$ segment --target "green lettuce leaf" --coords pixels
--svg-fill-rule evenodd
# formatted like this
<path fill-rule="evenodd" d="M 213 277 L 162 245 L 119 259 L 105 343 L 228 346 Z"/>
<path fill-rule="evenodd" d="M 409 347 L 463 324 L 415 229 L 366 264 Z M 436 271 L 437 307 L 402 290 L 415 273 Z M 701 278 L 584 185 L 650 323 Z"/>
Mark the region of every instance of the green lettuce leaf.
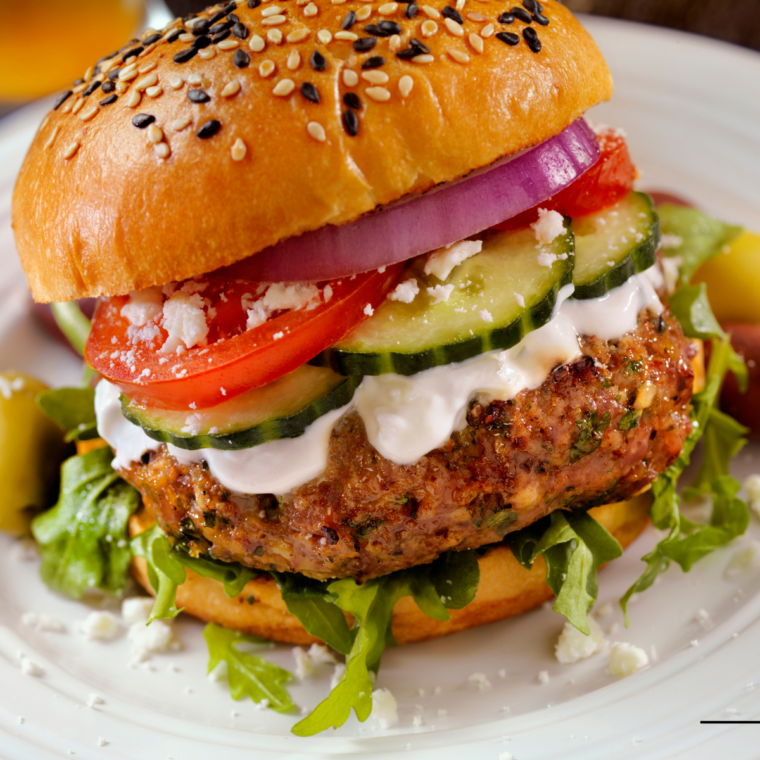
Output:
<path fill-rule="evenodd" d="M 207 644 L 209 655 L 208 673 L 210 673 L 222 662 L 226 662 L 230 695 L 237 701 L 250 697 L 256 704 L 265 700 L 268 707 L 278 712 L 286 712 L 293 709 L 294 705 L 284 685 L 293 679 L 289 672 L 262 658 L 239 650 L 240 643 L 267 645 L 271 644 L 267 640 L 234 631 L 209 623 L 204 629 L 203 634 Z"/>
<path fill-rule="evenodd" d="M 66 431 L 65 441 L 69 442 L 75 440 L 87 440 L 97 438 L 98 436 L 94 404 L 94 389 L 88 386 L 77 388 L 61 388 L 41 393 L 36 399 L 37 403 L 44 413 Z"/>
<path fill-rule="evenodd" d="M 111 466 L 113 454 L 110 448 L 102 447 L 83 455 L 70 458 L 63 464 L 60 498 L 55 507 L 35 518 L 32 524 L 32 532 L 38 543 L 42 559 L 41 574 L 44 582 L 53 589 L 78 600 L 88 589 L 97 588 L 112 594 L 120 594 L 124 590 L 131 558 L 127 529 L 128 520 L 141 503 L 140 494 L 120 478 Z"/>

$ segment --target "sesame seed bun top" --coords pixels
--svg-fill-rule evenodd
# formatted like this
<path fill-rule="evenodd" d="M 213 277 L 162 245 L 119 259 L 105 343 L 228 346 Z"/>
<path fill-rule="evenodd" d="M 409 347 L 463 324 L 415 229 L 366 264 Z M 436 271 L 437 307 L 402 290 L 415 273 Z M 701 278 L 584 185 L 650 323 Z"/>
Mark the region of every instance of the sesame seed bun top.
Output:
<path fill-rule="evenodd" d="M 237 0 L 144 35 L 87 71 L 82 81 L 60 95 L 35 137 L 14 190 L 13 219 L 17 245 L 34 298 L 39 301 L 65 301 L 87 296 L 111 295 L 199 275 L 240 260 L 278 241 L 329 224 L 345 224 L 382 205 L 458 178 L 557 134 L 595 104 L 611 96 L 612 80 L 599 50 L 572 14 L 556 0 L 527 0 L 516 10 L 494 0 L 440 0 L 432 5 L 335 0 Z"/>

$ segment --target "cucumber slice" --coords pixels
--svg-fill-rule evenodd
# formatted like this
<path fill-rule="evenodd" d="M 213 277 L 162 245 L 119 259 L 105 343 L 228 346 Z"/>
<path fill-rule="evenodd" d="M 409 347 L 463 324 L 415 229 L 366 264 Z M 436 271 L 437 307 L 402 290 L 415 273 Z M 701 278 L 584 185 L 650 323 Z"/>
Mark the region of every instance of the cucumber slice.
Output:
<path fill-rule="evenodd" d="M 143 429 L 150 438 L 190 450 L 205 448 L 236 450 L 254 447 L 267 441 L 300 436 L 309 425 L 321 416 L 350 402 L 362 378 L 341 376 L 326 368 L 303 365 L 297 369 L 263 386 L 251 390 L 219 405 L 194 413 L 145 407 L 122 396 L 122 410 L 126 418 Z"/>
<path fill-rule="evenodd" d="M 654 210 L 651 198 L 644 193 L 632 192 L 616 205 L 602 211 L 575 219 L 573 225 L 576 258 L 573 279 L 575 290 L 573 297 L 577 299 L 588 299 L 602 297 L 609 291 L 624 284 L 630 277 L 655 265 L 660 238 L 658 217 Z"/>
<path fill-rule="evenodd" d="M 420 290 L 412 303 L 386 300 L 371 318 L 362 323 L 345 338 L 318 356 L 314 362 L 348 376 L 393 373 L 411 375 L 431 367 L 462 361 L 485 352 L 514 346 L 529 332 L 545 324 L 551 317 L 559 290 L 571 282 L 574 259 L 571 224 L 569 218 L 565 222 L 566 232 L 549 245 L 539 246 L 533 230 L 487 231 L 477 237 L 483 240 L 482 251 L 454 268 L 444 284 L 454 286 L 447 301 L 435 304 L 427 289 L 442 284 L 438 278 L 424 273 L 425 257 L 418 257 L 402 279 L 415 278 Z M 547 266 L 539 264 L 539 254 L 552 254 L 557 258 Z"/>

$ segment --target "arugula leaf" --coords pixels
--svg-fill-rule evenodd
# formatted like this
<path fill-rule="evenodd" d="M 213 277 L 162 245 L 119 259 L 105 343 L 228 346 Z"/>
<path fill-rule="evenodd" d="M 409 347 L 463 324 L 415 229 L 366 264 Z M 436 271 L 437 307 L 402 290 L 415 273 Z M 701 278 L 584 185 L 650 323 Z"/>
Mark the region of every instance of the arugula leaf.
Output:
<path fill-rule="evenodd" d="M 260 657 L 241 651 L 238 647 L 239 643 L 258 644 L 271 644 L 267 640 L 223 628 L 213 623 L 208 623 L 204 629 L 203 634 L 209 653 L 208 673 L 211 673 L 221 661 L 227 664 L 228 679 L 230 695 L 237 701 L 250 697 L 256 704 L 266 700 L 267 706 L 278 712 L 286 712 L 293 709 L 294 705 L 284 685 L 292 679 L 292 675 L 287 671 Z"/>
<path fill-rule="evenodd" d="M 508 536 L 506 542 L 516 558 L 525 568 L 530 570 L 538 556 L 542 555 L 546 564 L 546 581 L 556 596 L 553 609 L 566 617 L 571 624 L 585 634 L 589 633 L 587 616 L 598 596 L 598 582 L 597 571 L 601 565 L 621 555 L 622 549 L 619 544 L 605 528 L 585 512 L 556 510 L 551 515 L 524 529 Z"/>
<path fill-rule="evenodd" d="M 69 459 L 63 464 L 60 498 L 55 507 L 35 518 L 32 524 L 32 532 L 39 545 L 42 558 L 41 573 L 44 582 L 55 590 L 78 600 L 88 588 L 98 588 L 115 595 L 124 591 L 131 557 L 128 540 L 127 525 L 129 518 L 141 503 L 140 494 L 120 478 L 111 466 L 113 454 L 110 448 L 104 447 Z"/>
<path fill-rule="evenodd" d="M 66 431 L 65 442 L 76 440 L 90 440 L 98 437 L 97 426 L 94 404 L 95 393 L 93 388 L 86 386 L 78 388 L 61 388 L 44 392 L 37 397 L 36 402 L 45 414 L 57 423 Z"/>
<path fill-rule="evenodd" d="M 172 554 L 174 559 L 200 576 L 214 579 L 223 584 L 225 594 L 230 598 L 237 596 L 243 591 L 248 582 L 261 575 L 261 571 L 247 567 L 239 563 L 231 563 L 219 561 L 204 557 L 192 557 L 185 551 L 183 547 L 178 545 L 174 547 Z"/>
<path fill-rule="evenodd" d="M 684 332 L 687 337 L 705 340 L 716 338 L 724 338 L 725 334 L 712 312 L 707 296 L 705 282 L 698 285 L 684 285 L 670 297 L 669 307 L 680 323 Z"/>
<path fill-rule="evenodd" d="M 443 554 L 430 565 L 430 580 L 446 609 L 462 609 L 468 605 L 474 600 L 480 580 L 480 571 L 475 551 L 450 551 Z"/>
<path fill-rule="evenodd" d="M 724 247 L 732 242 L 744 230 L 740 227 L 728 225 L 712 218 L 697 209 L 678 206 L 671 204 L 662 204 L 657 209 L 662 234 L 680 237 L 682 241 L 678 247 L 666 249 L 664 252 L 667 257 L 679 256 L 682 260 L 680 270 L 681 282 L 688 282 L 693 274 L 703 263 L 717 255 Z"/>

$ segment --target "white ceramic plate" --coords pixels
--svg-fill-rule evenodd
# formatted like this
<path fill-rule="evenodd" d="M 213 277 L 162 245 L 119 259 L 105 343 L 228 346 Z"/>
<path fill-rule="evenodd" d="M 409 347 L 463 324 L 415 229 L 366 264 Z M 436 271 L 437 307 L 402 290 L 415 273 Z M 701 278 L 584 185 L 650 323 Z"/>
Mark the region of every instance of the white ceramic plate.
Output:
<path fill-rule="evenodd" d="M 748 536 L 703 560 L 688 576 L 673 568 L 631 607 L 632 626 L 609 635 L 645 648 L 654 659 L 647 671 L 618 682 L 605 672 L 606 658 L 600 655 L 573 666 L 559 665 L 552 649 L 564 621 L 547 609 L 446 639 L 386 652 L 379 684 L 391 690 L 399 702 L 400 725 L 388 732 L 351 720 L 340 730 L 304 740 L 288 734 L 295 717 L 256 710 L 250 702 L 232 703 L 223 685 L 206 679 L 201 625 L 190 619 L 176 623 L 185 651 L 155 656 L 149 663 L 130 668 L 130 648 L 124 636 L 110 644 L 87 643 L 75 629 L 89 609 L 50 593 L 37 578 L 37 561 L 20 562 L 13 541 L 0 536 L 0 756 L 9 760 L 39 760 L 64 757 L 198 760 L 252 758 L 336 758 L 355 754 L 378 760 L 402 752 L 409 758 L 498 758 L 509 752 L 516 760 L 560 758 L 757 758 L 760 726 L 700 726 L 703 719 L 754 719 L 760 713 L 760 623 L 760 569 L 726 579 L 724 569 L 738 547 L 760 538 L 760 527 L 754 522 Z M 760 56 L 694 37 L 608 21 L 587 20 L 617 78 L 615 101 L 598 109 L 591 118 L 626 128 L 644 186 L 680 191 L 721 217 L 760 229 L 760 100 L 753 96 L 760 81 Z M 0 365 L 33 371 L 53 384 L 76 382 L 79 368 L 69 353 L 49 339 L 30 318 L 23 277 L 15 258 L 9 213 L 13 179 L 44 108 L 34 107 L 0 123 Z M 650 531 L 619 561 L 602 573 L 600 603 L 616 600 L 643 568 L 638 559 L 656 540 Z M 26 611 L 51 614 L 67 623 L 66 634 L 39 633 L 22 626 L 20 616 Z M 293 697 L 300 706 L 313 707 L 328 689 L 329 673 L 293 687 Z M 17 658 L 21 650 L 46 670 L 41 679 L 23 675 Z M 757 449 L 743 454 L 735 464 L 740 477 L 760 468 Z M 291 650 L 276 646 L 266 656 L 293 670 Z M 492 686 L 480 692 L 467 686 L 469 674 L 483 672 Z M 85 706 L 91 692 L 106 700 L 96 710 Z M 622 623 L 617 610 L 601 621 L 604 628 Z M 700 608 L 710 614 L 706 625 L 694 621 Z M 538 683 L 538 672 L 548 671 L 549 683 Z"/>

